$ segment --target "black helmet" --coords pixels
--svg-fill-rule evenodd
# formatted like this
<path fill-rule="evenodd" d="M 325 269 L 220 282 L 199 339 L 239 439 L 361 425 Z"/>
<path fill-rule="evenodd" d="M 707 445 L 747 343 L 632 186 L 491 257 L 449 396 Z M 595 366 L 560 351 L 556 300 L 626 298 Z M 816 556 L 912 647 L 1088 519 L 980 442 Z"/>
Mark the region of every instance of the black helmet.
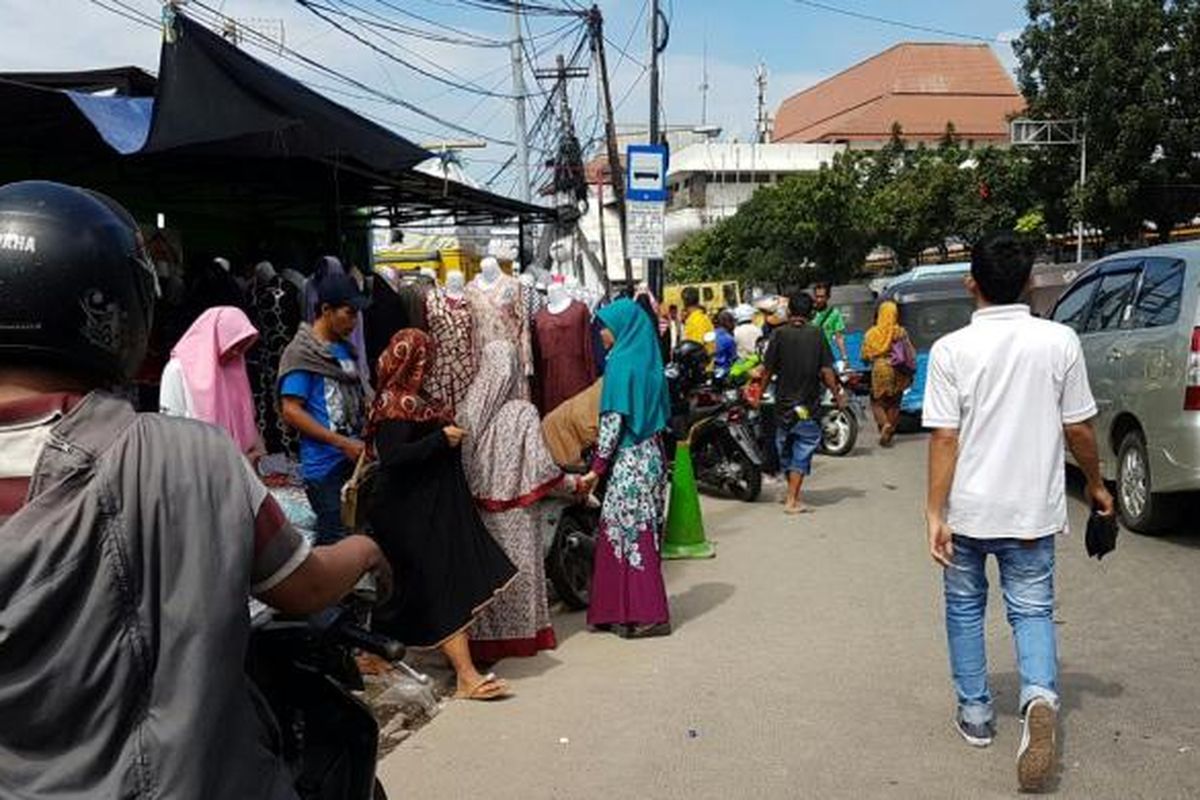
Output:
<path fill-rule="evenodd" d="M 703 382 L 709 361 L 709 353 L 704 345 L 693 341 L 687 340 L 678 345 L 674 352 L 674 360 L 679 367 L 681 374 L 689 384 L 698 384 Z"/>
<path fill-rule="evenodd" d="M 26 181 L 0 187 L 0 355 L 0 362 L 50 366 L 81 373 L 105 382 L 131 378 L 144 356 L 152 322 L 157 280 L 133 216 L 109 197 L 87 190 L 46 181 Z"/>

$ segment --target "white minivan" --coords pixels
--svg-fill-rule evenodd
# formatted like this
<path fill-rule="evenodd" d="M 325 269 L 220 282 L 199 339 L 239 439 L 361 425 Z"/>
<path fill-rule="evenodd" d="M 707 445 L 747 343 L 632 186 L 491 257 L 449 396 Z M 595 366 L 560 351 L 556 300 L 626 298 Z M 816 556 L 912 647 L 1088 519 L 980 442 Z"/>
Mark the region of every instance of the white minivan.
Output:
<path fill-rule="evenodd" d="M 1195 510 L 1200 489 L 1200 243 L 1159 246 L 1116 254 L 1097 262 L 1079 275 L 1059 300 L 1050 317 L 1077 330 L 1085 354 L 1090 382 L 1099 410 L 1096 426 L 1104 477 L 1114 482 L 1121 521 L 1131 530 L 1147 533 L 1166 531 L 1188 508 Z"/>

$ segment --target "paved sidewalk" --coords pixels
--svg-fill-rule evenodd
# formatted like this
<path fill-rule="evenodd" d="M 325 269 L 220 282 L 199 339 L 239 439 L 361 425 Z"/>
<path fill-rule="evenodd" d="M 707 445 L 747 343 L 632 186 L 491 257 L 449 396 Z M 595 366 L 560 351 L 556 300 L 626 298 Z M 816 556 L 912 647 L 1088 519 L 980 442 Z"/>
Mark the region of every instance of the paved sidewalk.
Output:
<path fill-rule="evenodd" d="M 829 798 L 833 797 L 962 798 L 1014 796 L 1018 725 L 1015 706 L 1018 684 L 1010 640 L 998 597 L 989 609 L 989 650 L 999 715 L 999 737 L 989 750 L 970 749 L 953 733 L 938 574 L 925 554 L 923 524 L 924 439 L 904 436 L 893 451 L 862 449 L 850 459 L 819 459 L 809 498 L 817 513 L 786 518 L 771 496 L 753 505 L 705 499 L 706 525 L 719 550 L 713 562 L 671 562 L 666 569 L 677 633 L 666 639 L 630 642 L 585 631 L 582 615 L 558 615 L 559 649 L 531 660 L 503 662 L 496 670 L 512 681 L 519 696 L 498 704 L 455 702 L 380 764 L 380 777 L 394 798 Z M 1076 534 L 1059 541 L 1059 613 L 1064 709 L 1064 767 L 1057 795 L 1081 798 L 1180 798 L 1200 795 L 1200 533 L 1169 540 L 1122 534 L 1117 554 L 1098 565 L 1082 553 L 1082 505 L 1074 504 Z"/>

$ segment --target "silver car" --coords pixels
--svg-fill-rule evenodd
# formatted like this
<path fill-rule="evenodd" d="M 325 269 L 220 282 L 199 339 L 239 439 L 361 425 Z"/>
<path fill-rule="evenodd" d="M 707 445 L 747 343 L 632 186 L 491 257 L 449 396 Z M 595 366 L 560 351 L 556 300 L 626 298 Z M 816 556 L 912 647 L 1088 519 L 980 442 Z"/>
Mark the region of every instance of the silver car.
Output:
<path fill-rule="evenodd" d="M 1124 252 L 1099 261 L 1078 276 L 1057 303 L 1050 317 L 1075 329 L 1079 335 L 1099 413 L 1096 423 L 1103 477 L 1114 482 L 1121 521 L 1131 530 L 1147 533 L 1162 531 L 1176 521 L 1188 506 L 1195 507 L 1200 480 L 1200 243 L 1161 246 Z"/>

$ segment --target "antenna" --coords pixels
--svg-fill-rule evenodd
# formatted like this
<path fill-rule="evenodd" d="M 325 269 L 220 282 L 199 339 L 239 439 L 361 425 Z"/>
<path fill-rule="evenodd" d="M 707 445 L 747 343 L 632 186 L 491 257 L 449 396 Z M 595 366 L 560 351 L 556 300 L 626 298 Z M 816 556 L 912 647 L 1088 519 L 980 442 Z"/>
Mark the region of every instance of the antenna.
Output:
<path fill-rule="evenodd" d="M 768 76 L 766 64 L 761 61 L 756 69 L 755 78 L 757 89 L 756 142 L 763 144 L 770 142 L 772 130 L 772 120 L 767 110 L 766 102 L 767 80 Z"/>
<path fill-rule="evenodd" d="M 711 87 L 709 80 L 708 67 L 707 32 L 706 30 L 703 46 L 703 57 L 702 80 L 699 86 L 699 90 L 701 94 L 701 112 L 700 123 L 701 127 L 707 127 L 707 105 L 708 93 Z"/>

